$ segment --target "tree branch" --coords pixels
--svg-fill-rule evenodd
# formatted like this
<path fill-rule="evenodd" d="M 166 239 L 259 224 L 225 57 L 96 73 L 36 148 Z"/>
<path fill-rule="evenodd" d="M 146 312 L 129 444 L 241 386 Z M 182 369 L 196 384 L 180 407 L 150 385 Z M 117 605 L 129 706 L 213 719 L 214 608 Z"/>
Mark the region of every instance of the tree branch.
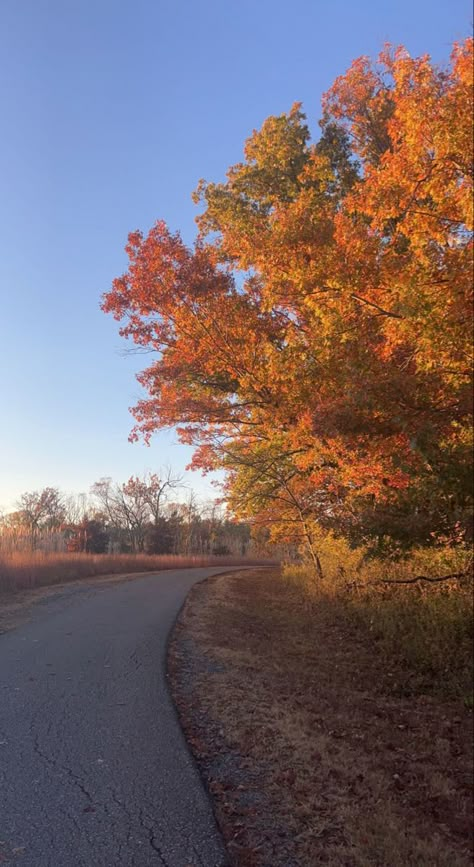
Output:
<path fill-rule="evenodd" d="M 459 572 L 437 577 L 432 577 L 421 575 L 408 579 L 402 579 L 398 580 L 392 579 L 385 579 L 378 582 L 371 582 L 374 583 L 381 583 L 386 585 L 391 584 L 405 585 L 412 584 L 422 581 L 433 583 L 437 583 L 449 580 L 458 580 L 467 576 L 468 572 L 464 571 L 465 572 Z"/>
<path fill-rule="evenodd" d="M 394 585 L 412 585 L 421 581 L 432 583 L 438 583 L 450 580 L 458 580 L 465 577 L 469 574 L 469 571 L 465 571 L 448 574 L 444 576 L 432 577 L 421 575 L 411 578 L 396 580 L 398 579 L 384 579 L 362 583 L 354 582 L 348 582 L 347 587 L 350 589 L 354 589 L 363 588 L 369 586 Z"/>
<path fill-rule="evenodd" d="M 376 309 L 382 315 L 392 318 L 403 320 L 405 317 L 399 314 L 386 310 L 376 303 L 356 294 L 357 293 L 351 293 L 350 297 L 357 301 L 358 301 Z"/>

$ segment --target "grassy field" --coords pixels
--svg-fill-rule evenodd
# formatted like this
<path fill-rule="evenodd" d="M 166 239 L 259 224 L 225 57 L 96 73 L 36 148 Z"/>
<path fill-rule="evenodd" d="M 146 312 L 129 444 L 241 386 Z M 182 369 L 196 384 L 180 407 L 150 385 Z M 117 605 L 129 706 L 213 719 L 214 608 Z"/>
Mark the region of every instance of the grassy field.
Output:
<path fill-rule="evenodd" d="M 217 566 L 256 565 L 265 561 L 228 556 L 140 555 L 117 554 L 109 555 L 104 554 L 96 555 L 77 553 L 15 553 L 4 556 L 0 554 L 0 593 L 9 593 L 72 581 L 82 578 L 115 574 L 156 571 L 192 567 Z"/>
<path fill-rule="evenodd" d="M 316 864 L 345 867 L 467 867 L 472 864 L 472 713 L 465 699 L 470 652 L 466 639 L 471 605 L 468 587 L 439 590 L 432 597 L 410 585 L 373 593 L 372 586 L 352 592 L 315 586 L 306 573 L 264 570 L 215 577 L 193 588 L 176 628 L 169 659 L 174 693 L 185 731 L 209 788 L 234 867 L 312 867 Z"/>

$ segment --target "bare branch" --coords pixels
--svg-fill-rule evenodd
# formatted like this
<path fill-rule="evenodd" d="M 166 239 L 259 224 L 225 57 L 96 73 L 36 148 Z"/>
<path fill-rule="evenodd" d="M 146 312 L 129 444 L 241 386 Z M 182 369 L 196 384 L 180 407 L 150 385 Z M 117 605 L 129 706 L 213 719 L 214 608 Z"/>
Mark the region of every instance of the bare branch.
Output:
<path fill-rule="evenodd" d="M 392 579 L 385 579 L 378 582 L 372 582 L 375 583 L 381 583 L 386 585 L 391 584 L 405 585 L 412 584 L 422 581 L 433 583 L 437 583 L 449 580 L 458 580 L 467 576 L 468 572 L 464 571 L 465 572 L 459 572 L 437 577 L 431 577 L 422 575 L 407 579 L 396 580 Z"/>

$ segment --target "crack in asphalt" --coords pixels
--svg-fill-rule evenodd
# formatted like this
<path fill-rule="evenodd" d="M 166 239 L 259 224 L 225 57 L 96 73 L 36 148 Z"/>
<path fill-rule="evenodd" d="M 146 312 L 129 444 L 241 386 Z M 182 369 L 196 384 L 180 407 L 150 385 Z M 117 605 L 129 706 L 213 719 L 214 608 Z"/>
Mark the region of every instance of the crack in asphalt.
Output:
<path fill-rule="evenodd" d="M 57 770 L 58 769 L 65 772 L 72 780 L 73 782 L 91 804 L 94 803 L 93 798 L 78 775 L 69 767 L 58 762 L 57 760 L 41 750 L 39 746 L 39 736 L 36 734 L 33 741 L 33 746 L 34 752 L 46 762 L 50 766 Z"/>
<path fill-rule="evenodd" d="M 57 770 L 64 771 L 74 784 L 84 796 L 94 812 L 98 809 L 102 810 L 105 816 L 111 819 L 109 808 L 106 802 L 100 800 L 91 794 L 80 776 L 75 773 L 70 767 L 61 763 L 55 758 L 47 754 L 39 745 L 39 738 L 36 733 L 33 743 L 34 752 L 51 767 Z M 122 850 L 129 847 L 132 835 L 133 817 L 126 804 L 117 797 L 114 791 L 110 789 L 110 798 L 123 812 L 129 821 L 126 829 L 120 824 L 121 833 L 125 832 L 125 841 L 118 844 L 118 855 L 121 856 Z M 139 825 L 148 833 L 150 845 L 161 857 L 164 867 L 168 867 L 161 851 L 156 845 L 152 829 L 144 824 L 141 813 L 137 816 Z M 63 810 L 64 814 L 75 827 L 79 835 L 84 831 L 73 812 Z"/>
<path fill-rule="evenodd" d="M 154 851 L 158 854 L 162 863 L 163 867 L 169 867 L 167 862 L 159 845 L 157 844 L 155 835 L 152 827 L 151 827 L 145 823 L 144 813 L 143 809 L 140 809 L 139 814 L 139 821 L 142 828 L 147 832 L 148 836 L 148 840 L 149 844 Z"/>
<path fill-rule="evenodd" d="M 192 844 L 192 848 L 195 856 L 197 859 L 199 867 L 206 867 L 206 866 L 202 860 L 201 856 L 199 852 L 196 848 L 194 844 Z"/>
<path fill-rule="evenodd" d="M 197 569 L 169 572 L 73 596 L 66 605 L 55 600 L 34 611 L 30 621 L 0 636 L 0 682 L 2 686 L 2 740 L 9 745 L 2 753 L 2 837 L 8 847 L 22 846 L 21 867 L 191 867 L 223 867 L 228 861 L 206 794 L 188 752 L 166 684 L 166 651 L 168 635 L 188 591 L 194 582 L 220 570 Z"/>

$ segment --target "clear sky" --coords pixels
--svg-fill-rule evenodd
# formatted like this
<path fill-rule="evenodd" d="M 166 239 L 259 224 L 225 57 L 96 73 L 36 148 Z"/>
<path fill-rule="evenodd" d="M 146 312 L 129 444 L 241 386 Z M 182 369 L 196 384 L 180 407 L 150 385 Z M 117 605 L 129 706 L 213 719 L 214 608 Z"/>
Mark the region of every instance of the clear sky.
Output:
<path fill-rule="evenodd" d="M 253 0 L 0 0 L 0 98 L 2 129 L 0 137 L 0 317 L 2 414 L 0 422 L 0 506 L 11 507 L 19 493 L 52 484 L 68 492 L 85 492 L 96 479 L 109 474 L 117 481 L 167 463 L 181 472 L 190 458 L 190 450 L 178 444 L 173 431 L 158 435 L 150 448 L 126 440 L 133 422 L 128 410 L 141 393 L 134 377 L 141 359 L 126 354 L 115 322 L 99 310 L 100 295 L 126 267 L 123 245 L 130 229 L 147 230 L 158 217 L 193 241 L 195 209 L 190 196 L 200 177 L 221 180 L 228 166 L 240 159 L 245 138 L 270 114 L 288 110 L 294 101 L 303 101 L 312 129 L 316 132 L 322 94 L 357 55 L 375 55 L 385 41 L 404 44 L 412 54 L 430 53 L 436 61 L 447 61 L 453 40 L 465 38 L 471 27 L 471 3 L 461 0 Z M 193 473 L 191 483 L 202 497 L 213 493 L 208 481 Z"/>

